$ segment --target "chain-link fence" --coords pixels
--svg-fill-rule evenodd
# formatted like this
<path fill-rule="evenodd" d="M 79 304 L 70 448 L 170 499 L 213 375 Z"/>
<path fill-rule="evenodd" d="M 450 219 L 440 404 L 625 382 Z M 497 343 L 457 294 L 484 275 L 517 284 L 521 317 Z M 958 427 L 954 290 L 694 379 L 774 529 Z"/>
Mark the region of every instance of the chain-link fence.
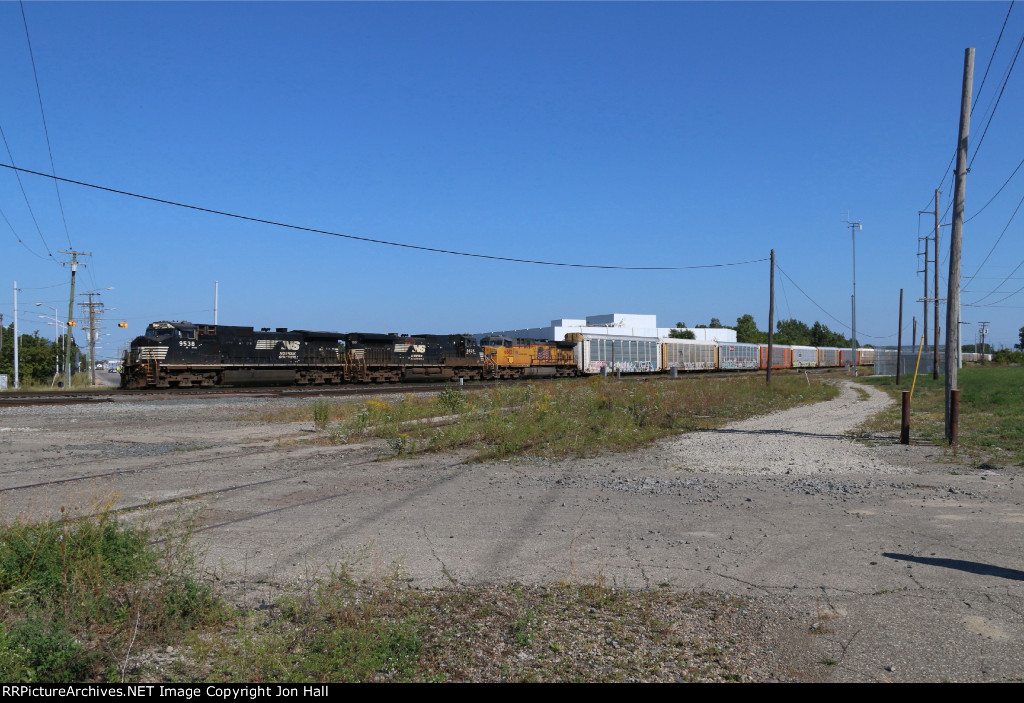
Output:
<path fill-rule="evenodd" d="M 918 368 L 918 347 L 903 347 L 900 362 L 900 371 L 901 375 L 913 374 L 917 367 L 919 374 L 931 373 L 933 368 L 933 352 L 931 348 L 922 350 Z M 895 376 L 897 367 L 897 348 L 875 348 L 874 375 L 887 376 Z M 945 352 L 943 347 L 939 347 L 938 356 L 938 373 L 943 376 L 945 372 L 944 358 Z"/>

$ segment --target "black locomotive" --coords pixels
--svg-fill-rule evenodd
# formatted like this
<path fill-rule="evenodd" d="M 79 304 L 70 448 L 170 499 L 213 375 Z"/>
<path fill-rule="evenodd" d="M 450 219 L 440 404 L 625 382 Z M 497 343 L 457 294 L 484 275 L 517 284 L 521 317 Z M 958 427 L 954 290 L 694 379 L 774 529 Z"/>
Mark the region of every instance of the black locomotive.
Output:
<path fill-rule="evenodd" d="M 346 370 L 346 379 L 350 382 L 390 382 L 402 380 L 449 379 L 460 377 L 468 380 L 489 377 L 489 362 L 473 337 L 464 335 L 419 335 L 411 336 L 364 333 L 344 334 Z"/>
<path fill-rule="evenodd" d="M 262 384 L 313 385 L 455 378 L 477 379 L 494 376 L 488 369 L 494 365 L 472 337 L 464 335 L 405 335 L 333 332 L 243 327 L 162 321 L 149 324 L 145 334 L 134 339 L 123 360 L 120 385 L 124 388 L 157 388 Z"/>

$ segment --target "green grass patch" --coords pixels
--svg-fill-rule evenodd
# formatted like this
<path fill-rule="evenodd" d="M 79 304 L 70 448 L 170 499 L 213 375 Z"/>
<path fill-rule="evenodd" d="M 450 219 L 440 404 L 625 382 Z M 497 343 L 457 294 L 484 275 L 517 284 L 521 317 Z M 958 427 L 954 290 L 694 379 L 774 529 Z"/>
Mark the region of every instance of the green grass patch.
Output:
<path fill-rule="evenodd" d="M 330 409 L 329 416 L 339 418 L 330 433 L 330 442 L 352 442 L 374 437 L 384 439 L 391 454 L 399 456 L 418 452 L 473 448 L 481 461 L 523 455 L 584 457 L 606 451 L 626 451 L 674 433 L 719 426 L 725 423 L 809 402 L 818 402 L 838 395 L 834 385 L 793 377 L 776 377 L 770 387 L 759 377 L 661 379 L 645 382 L 639 379 L 619 380 L 596 377 L 586 379 L 508 385 L 486 390 L 467 390 L 451 387 L 431 397 L 406 395 L 394 400 L 373 399 L 357 405 L 350 403 Z"/>
<path fill-rule="evenodd" d="M 207 587 L 191 576 L 195 566 L 185 540 L 169 540 L 155 547 L 147 531 L 121 524 L 109 512 L 96 518 L 35 523 L 15 522 L 0 526 L 0 679 L 8 683 L 118 681 L 131 648 L 180 640 L 189 627 L 218 618 L 222 608 Z"/>
<path fill-rule="evenodd" d="M 958 382 L 960 393 L 959 440 L 961 448 L 980 462 L 1024 465 L 1024 383 L 1024 368 L 1008 366 L 981 366 L 959 369 Z M 933 380 L 930 373 L 918 375 L 911 406 L 911 436 L 913 440 L 922 440 L 945 444 L 944 377 Z M 870 431 L 899 433 L 900 407 L 898 403 L 870 421 L 864 428 Z M 896 386 L 894 377 L 861 377 L 860 381 L 880 388 L 899 400 L 902 390 L 910 390 L 913 377 L 903 377 L 901 387 Z"/>

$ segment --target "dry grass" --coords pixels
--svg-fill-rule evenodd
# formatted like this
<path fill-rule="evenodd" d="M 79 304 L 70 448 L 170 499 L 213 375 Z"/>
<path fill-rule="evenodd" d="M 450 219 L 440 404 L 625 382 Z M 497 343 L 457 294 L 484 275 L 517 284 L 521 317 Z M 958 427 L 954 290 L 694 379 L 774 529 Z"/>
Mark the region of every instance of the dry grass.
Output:
<path fill-rule="evenodd" d="M 833 385 L 792 377 L 776 378 L 769 387 L 758 377 L 664 379 L 620 381 L 595 377 L 584 380 L 507 385 L 487 390 L 469 391 L 451 387 L 431 397 L 406 395 L 394 400 L 373 399 L 360 404 L 350 402 L 318 407 L 319 426 L 328 428 L 326 442 L 345 443 L 375 437 L 385 439 L 391 453 L 397 456 L 424 451 L 444 451 L 466 447 L 475 449 L 480 460 L 523 455 L 554 456 L 587 456 L 606 451 L 626 451 L 675 433 L 719 426 L 724 423 L 801 404 L 829 399 L 839 393 Z M 295 417 L 295 408 L 272 417 L 277 420 Z"/>
<path fill-rule="evenodd" d="M 628 591 L 601 584 L 561 584 L 548 587 L 511 584 L 420 591 L 407 589 L 402 582 L 363 582 L 343 572 L 300 592 L 282 598 L 272 607 L 215 634 L 198 639 L 189 658 L 178 660 L 172 676 L 182 681 L 371 682 L 445 681 L 458 682 L 539 681 L 605 682 L 612 681 L 746 681 L 745 658 L 773 647 L 761 630 L 765 617 L 739 598 L 670 591 Z"/>

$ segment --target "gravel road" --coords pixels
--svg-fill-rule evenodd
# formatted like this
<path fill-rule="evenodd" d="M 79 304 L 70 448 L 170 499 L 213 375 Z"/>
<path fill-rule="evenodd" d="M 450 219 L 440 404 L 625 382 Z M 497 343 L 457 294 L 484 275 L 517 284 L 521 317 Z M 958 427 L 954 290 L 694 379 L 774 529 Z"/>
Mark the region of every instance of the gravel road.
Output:
<path fill-rule="evenodd" d="M 520 460 L 478 464 L 457 453 L 380 462 L 384 445 L 315 446 L 308 443 L 312 423 L 253 420 L 260 412 L 310 402 L 279 399 L 166 400 L 4 410 L 0 416 L 0 506 L 5 516 L 47 517 L 64 509 L 86 513 L 112 501 L 115 508 L 150 505 L 129 515 L 158 525 L 195 508 L 196 538 L 205 549 L 205 566 L 220 582 L 255 597 L 270 597 L 276 584 L 320 575 L 332 564 L 360 553 L 372 569 L 399 562 L 417 588 L 516 582 L 535 584 L 594 579 L 623 587 L 737 594 L 751 603 L 747 622 L 736 625 L 751 679 L 853 681 L 998 681 L 1024 678 L 1024 579 L 1020 467 L 977 468 L 959 463 L 938 446 L 897 446 L 893 436 L 855 439 L 847 433 L 891 401 L 873 388 L 845 383 L 839 399 L 669 439 L 641 451 L 579 460 Z"/>

